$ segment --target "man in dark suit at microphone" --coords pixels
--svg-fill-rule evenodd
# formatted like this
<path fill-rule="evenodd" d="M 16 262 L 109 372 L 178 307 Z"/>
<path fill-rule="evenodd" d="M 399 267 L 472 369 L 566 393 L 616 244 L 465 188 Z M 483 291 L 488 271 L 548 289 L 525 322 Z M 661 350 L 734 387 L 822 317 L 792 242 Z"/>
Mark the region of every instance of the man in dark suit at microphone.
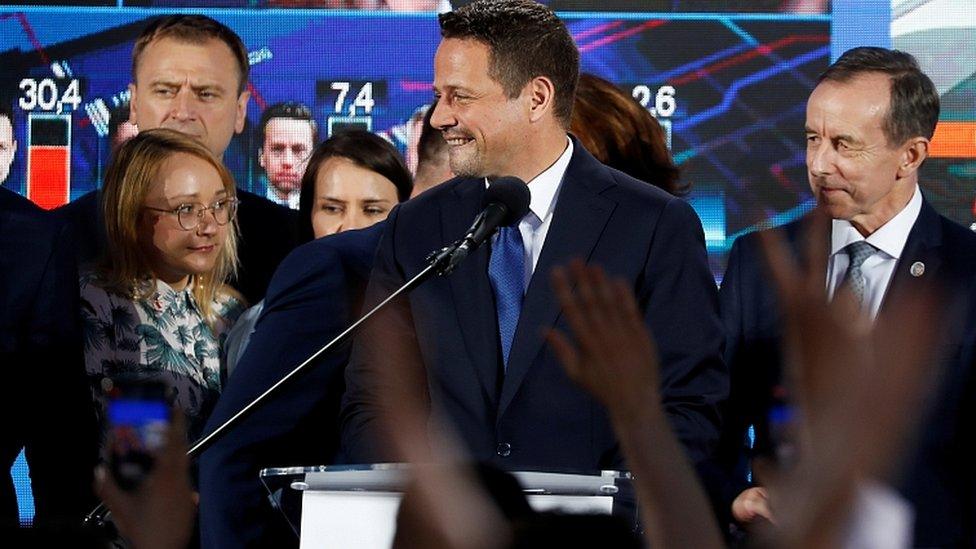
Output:
<path fill-rule="evenodd" d="M 431 121 L 448 143 L 451 168 L 458 177 L 401 206 L 390 215 L 374 265 L 367 300 L 377 302 L 424 268 L 426 255 L 461 237 L 481 209 L 490 179 L 510 175 L 528 182 L 531 198 L 529 212 L 512 227 L 505 227 L 467 257 L 449 277 L 432 279 L 411 292 L 403 308 L 394 309 L 358 337 L 347 372 L 342 417 L 344 453 L 351 462 L 377 462 L 396 458 L 375 434 L 381 405 L 371 374 L 396 365 L 403 352 L 419 357 L 425 368 L 432 415 L 448 419 L 474 459 L 491 462 L 506 469 L 561 468 L 588 470 L 625 467 L 604 409 L 567 378 L 545 339 L 546 330 L 564 325 L 548 276 L 551 268 L 578 257 L 630 282 L 650 328 L 659 341 L 662 361 L 661 396 L 676 434 L 693 460 L 699 461 L 710 452 L 718 437 L 717 403 L 727 393 L 727 374 L 721 358 L 723 341 L 714 282 L 709 272 L 700 221 L 686 202 L 599 163 L 567 132 L 579 69 L 579 52 L 562 22 L 546 7 L 527 0 L 480 1 L 440 16 L 443 39 L 434 58 L 437 105 Z"/>

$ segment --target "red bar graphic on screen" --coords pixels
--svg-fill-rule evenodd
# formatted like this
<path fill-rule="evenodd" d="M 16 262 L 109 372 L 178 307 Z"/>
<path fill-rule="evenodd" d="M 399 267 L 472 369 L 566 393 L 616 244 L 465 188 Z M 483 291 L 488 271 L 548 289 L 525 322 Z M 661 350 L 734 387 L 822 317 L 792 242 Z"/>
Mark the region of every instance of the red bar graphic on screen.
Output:
<path fill-rule="evenodd" d="M 27 187 L 27 197 L 42 208 L 53 209 L 68 202 L 70 195 L 70 115 L 30 115 L 28 122 Z"/>
<path fill-rule="evenodd" d="M 29 174 L 27 190 L 29 199 L 44 209 L 52 209 L 65 204 L 68 200 L 69 178 L 68 174 L 69 162 L 69 151 L 67 147 L 45 146 L 32 146 L 29 151 Z"/>

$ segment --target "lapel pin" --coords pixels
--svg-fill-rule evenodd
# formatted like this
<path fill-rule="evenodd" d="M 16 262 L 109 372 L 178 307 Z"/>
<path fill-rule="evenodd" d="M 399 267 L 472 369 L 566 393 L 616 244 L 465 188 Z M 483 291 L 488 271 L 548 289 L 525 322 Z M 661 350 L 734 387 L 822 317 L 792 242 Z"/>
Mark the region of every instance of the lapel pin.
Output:
<path fill-rule="evenodd" d="M 924 263 L 920 261 L 916 261 L 911 265 L 910 269 L 910 273 L 912 276 L 917 278 L 922 276 L 925 271 L 925 267 Z"/>

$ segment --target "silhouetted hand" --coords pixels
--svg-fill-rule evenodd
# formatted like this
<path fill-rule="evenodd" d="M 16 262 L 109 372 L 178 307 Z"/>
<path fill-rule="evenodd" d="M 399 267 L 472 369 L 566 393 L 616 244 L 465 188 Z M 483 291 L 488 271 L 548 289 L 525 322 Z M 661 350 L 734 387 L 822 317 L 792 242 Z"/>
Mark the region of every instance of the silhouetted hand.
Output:
<path fill-rule="evenodd" d="M 191 535 L 196 509 L 193 492 L 191 488 L 183 416 L 175 410 L 173 421 L 167 432 L 165 445 L 156 457 L 153 468 L 144 482 L 133 491 L 121 490 L 103 465 L 96 470 L 96 492 L 111 512 L 114 521 L 123 537 L 127 539 L 135 549 L 182 549 L 186 547 Z"/>
<path fill-rule="evenodd" d="M 587 266 L 578 260 L 571 263 L 568 270 L 557 268 L 552 271 L 552 282 L 576 344 L 565 334 L 555 331 L 548 333 L 548 339 L 569 376 L 602 403 L 608 412 L 627 464 L 635 474 L 635 485 L 641 504 L 641 515 L 649 545 L 658 548 L 683 547 L 718 548 L 724 545 L 702 489 L 665 415 L 659 394 L 659 365 L 656 347 L 646 327 L 630 289 L 621 280 L 609 280 L 600 266 Z"/>
<path fill-rule="evenodd" d="M 797 463 L 784 471 L 757 464 L 755 473 L 766 480 L 781 528 L 773 535 L 773 545 L 792 547 L 836 546 L 839 529 L 844 525 L 855 488 L 863 479 L 884 479 L 901 454 L 909 435 L 913 431 L 934 377 L 928 367 L 935 353 L 938 300 L 923 288 L 890 304 L 874 324 L 860 308 L 848 288 L 842 286 L 828 302 L 825 291 L 827 249 L 823 238 L 810 237 L 806 245 L 806 265 L 799 265 L 779 234 L 767 230 L 761 236 L 784 313 L 786 340 L 786 373 L 797 412 Z M 818 211 L 807 234 L 816 236 L 828 234 L 830 220 Z"/>
<path fill-rule="evenodd" d="M 456 437 L 448 424 L 431 417 L 425 368 L 419 355 L 408 345 L 401 343 L 401 348 L 384 348 L 394 359 L 383 362 L 385 367 L 374 370 L 372 384 L 380 402 L 378 423 L 383 440 L 393 451 L 398 460 L 412 465 L 409 471 L 411 480 L 407 487 L 399 510 L 393 547 L 400 549 L 439 547 L 447 549 L 498 549 L 508 546 L 512 536 L 510 525 L 482 487 L 468 461 L 463 445 Z M 382 327 L 375 333 L 384 334 Z"/>
<path fill-rule="evenodd" d="M 630 289 L 620 280 L 610 281 L 600 267 L 588 267 L 578 260 L 574 260 L 567 269 L 557 267 L 552 270 L 552 282 L 566 319 L 576 341 L 576 345 L 564 334 L 557 331 L 550 332 L 548 339 L 570 378 L 583 387 L 605 406 L 611 415 L 622 420 L 626 418 L 642 418 L 652 413 L 661 413 L 657 349 L 647 330 Z"/>

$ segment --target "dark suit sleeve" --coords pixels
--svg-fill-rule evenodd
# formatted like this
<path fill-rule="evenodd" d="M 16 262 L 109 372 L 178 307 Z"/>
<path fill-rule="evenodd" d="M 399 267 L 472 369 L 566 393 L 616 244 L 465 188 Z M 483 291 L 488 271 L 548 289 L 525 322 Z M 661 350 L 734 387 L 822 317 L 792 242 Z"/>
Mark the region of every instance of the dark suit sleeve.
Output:
<path fill-rule="evenodd" d="M 396 457 L 377 435 L 376 421 L 381 413 L 381 403 L 376 390 L 376 367 L 383 364 L 407 365 L 421 364 L 419 349 L 408 302 L 406 298 L 393 302 L 369 322 L 356 337 L 351 357 L 345 373 L 346 391 L 343 396 L 340 417 L 342 458 L 348 463 L 368 463 L 396 461 Z M 390 213 L 378 249 L 366 294 L 367 310 L 390 295 L 406 281 L 397 264 L 395 252 L 396 246 L 396 230 L 399 207 Z"/>
<path fill-rule="evenodd" d="M 743 407 L 742 365 L 738 363 L 739 352 L 743 344 L 743 312 L 742 297 L 743 239 L 737 239 L 733 244 L 719 292 L 720 312 L 726 338 L 725 358 L 730 374 L 730 396 L 721 406 L 722 428 L 718 449 L 710 458 L 698 466 L 698 470 L 717 516 L 721 524 L 727 524 L 732 520 L 731 505 L 736 496 L 749 486 L 743 468 L 747 458 L 744 454 L 744 441 L 748 424 Z"/>
<path fill-rule="evenodd" d="M 691 460 L 697 464 L 713 452 L 719 436 L 719 421 L 718 404 L 728 393 L 728 375 L 722 359 L 724 338 L 717 310 L 716 287 L 708 266 L 701 223 L 690 206 L 680 199 L 673 199 L 666 206 L 657 223 L 645 271 L 647 275 L 646 294 L 638 296 L 644 307 L 647 325 L 657 341 L 661 363 L 662 402 L 677 437 L 683 444 Z"/>
<path fill-rule="evenodd" d="M 348 344 L 321 358 L 312 368 L 245 419 L 232 431 L 203 454 L 200 461 L 200 517 L 202 546 L 210 547 L 280 546 L 296 539 L 276 511 L 272 509 L 258 475 L 261 468 L 331 463 L 338 445 L 336 419 L 342 387 L 342 371 L 348 357 Z M 298 249 L 284 260 L 271 283 L 265 307 L 245 352 L 225 387 L 206 428 L 210 432 L 346 328 L 351 321 L 366 275 L 353 272 L 337 250 L 318 241 Z"/>
<path fill-rule="evenodd" d="M 93 505 L 92 478 L 97 456 L 97 428 L 92 398 L 84 372 L 81 347 L 78 295 L 78 276 L 73 250 L 64 225 L 58 223 L 58 230 L 48 233 L 50 250 L 38 280 L 36 289 L 36 298 L 25 323 L 28 345 L 21 364 L 14 366 L 31 375 L 26 383 L 11 388 L 21 393 L 29 410 L 26 416 L 29 423 L 25 447 L 36 511 L 35 523 L 81 518 Z"/>

